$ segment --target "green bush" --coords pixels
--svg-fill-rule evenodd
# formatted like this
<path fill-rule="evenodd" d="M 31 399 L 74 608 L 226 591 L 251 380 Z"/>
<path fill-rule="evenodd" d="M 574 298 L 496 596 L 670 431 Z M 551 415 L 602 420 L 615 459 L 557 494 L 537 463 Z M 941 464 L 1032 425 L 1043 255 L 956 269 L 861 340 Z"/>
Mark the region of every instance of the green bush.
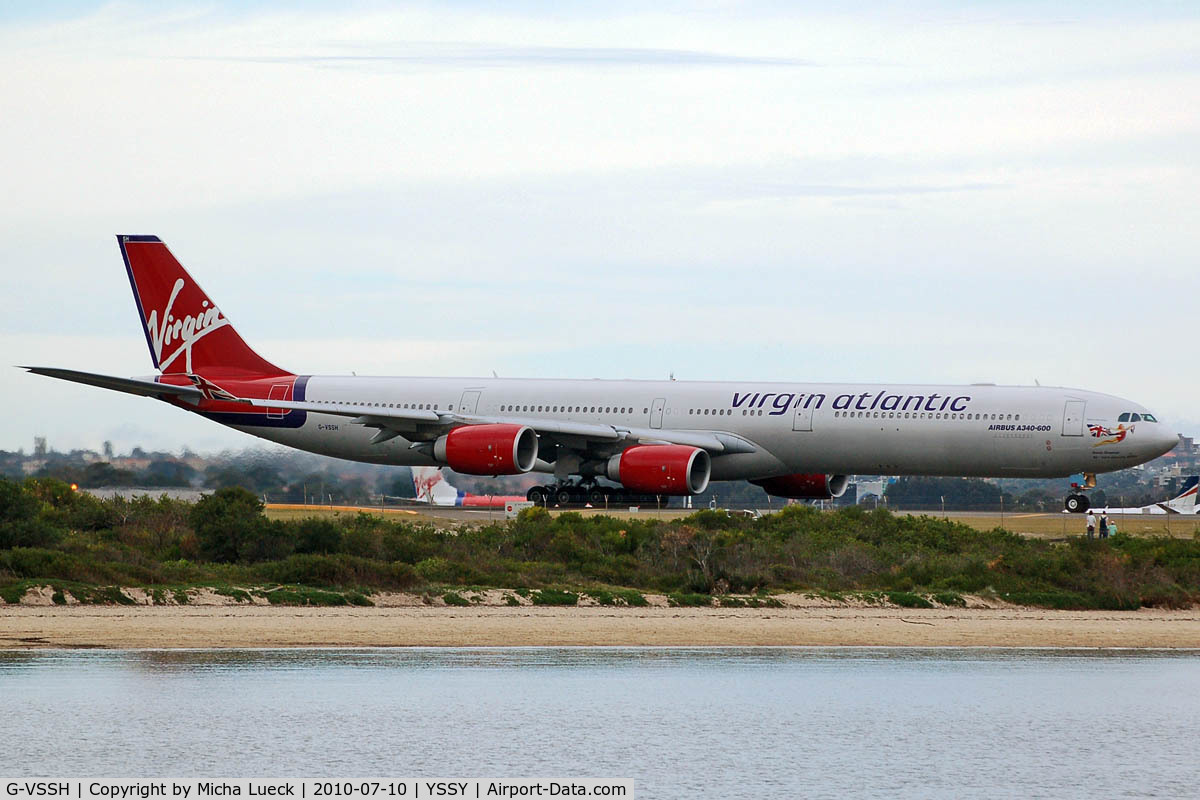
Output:
<path fill-rule="evenodd" d="M 911 592 L 903 591 L 887 592 L 887 599 L 895 605 L 906 608 L 934 608 L 933 604 L 928 601 L 925 597 Z"/>
<path fill-rule="evenodd" d="M 273 605 L 318 606 L 341 606 L 349 604 L 347 597 L 341 593 L 320 590 L 303 587 L 280 587 L 263 592 L 263 596 Z"/>
<path fill-rule="evenodd" d="M 545 589 L 538 591 L 534 591 L 531 595 L 533 605 L 558 606 L 565 606 L 576 605 L 578 601 L 578 595 L 574 593 L 566 591 L 551 589 Z"/>
<path fill-rule="evenodd" d="M 339 551 L 342 540 L 342 528 L 331 519 L 311 517 L 297 521 L 292 525 L 295 541 L 295 552 L 301 554 L 331 554 Z"/>
<path fill-rule="evenodd" d="M 446 605 L 464 607 L 471 605 L 470 601 L 465 598 L 460 594 L 456 592 L 447 592 L 441 596 Z"/>
<path fill-rule="evenodd" d="M 966 607 L 966 602 L 962 596 L 953 592 L 938 592 L 933 595 L 933 599 L 938 605 L 947 606 Z"/>
<path fill-rule="evenodd" d="M 707 594 L 675 592 L 667 595 L 669 605 L 673 607 L 707 607 L 713 605 L 713 597 Z"/>
<path fill-rule="evenodd" d="M 262 515 L 263 505 L 257 496 L 242 487 L 227 487 L 201 498 L 192 508 L 189 519 L 199 541 L 202 554 L 211 561 L 232 563 L 258 561 L 284 557 L 290 551 L 290 542 L 284 525 L 275 523 Z"/>

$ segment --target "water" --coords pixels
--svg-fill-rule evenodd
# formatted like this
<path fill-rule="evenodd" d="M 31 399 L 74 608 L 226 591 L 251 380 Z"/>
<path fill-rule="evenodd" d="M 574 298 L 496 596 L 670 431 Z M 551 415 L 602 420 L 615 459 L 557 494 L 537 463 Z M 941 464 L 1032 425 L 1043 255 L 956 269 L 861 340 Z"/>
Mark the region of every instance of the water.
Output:
<path fill-rule="evenodd" d="M 753 797 L 1057 797 L 1196 796 L 1200 772 L 1194 749 L 1200 738 L 1200 652 L 759 648 L 516 648 L 482 649 L 0 652 L 0 774 L 117 777 L 633 777 L 640 798 Z"/>

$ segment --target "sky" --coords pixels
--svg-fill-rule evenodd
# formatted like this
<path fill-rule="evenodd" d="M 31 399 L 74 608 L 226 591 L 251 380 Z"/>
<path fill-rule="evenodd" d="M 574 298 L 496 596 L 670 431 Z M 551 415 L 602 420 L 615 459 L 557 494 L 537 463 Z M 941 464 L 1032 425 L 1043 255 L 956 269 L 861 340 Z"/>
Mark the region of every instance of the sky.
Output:
<path fill-rule="evenodd" d="M 114 446 L 209 452 L 258 442 L 158 402 L 30 375 L 9 365 L 48 365 L 139 377 L 153 372 L 114 236 L 122 232 L 160 235 L 251 345 L 272 362 L 299 373 L 700 379 L 1065 385 L 1113 393 L 1143 403 L 1182 433 L 1200 435 L 1195 312 L 1200 305 L 1200 6 L 1188 3 L 776 3 L 715 2 L 694 4 L 426 3 L 5 3 L 0 13 L 0 319 L 0 450 L 30 449 L 37 435 L 59 450 Z"/>

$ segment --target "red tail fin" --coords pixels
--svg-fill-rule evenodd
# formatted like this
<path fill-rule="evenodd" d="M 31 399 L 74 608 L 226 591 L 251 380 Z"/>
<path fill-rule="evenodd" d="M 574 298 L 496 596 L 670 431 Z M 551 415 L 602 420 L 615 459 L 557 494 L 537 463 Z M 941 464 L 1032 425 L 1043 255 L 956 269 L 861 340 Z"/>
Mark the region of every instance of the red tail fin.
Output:
<path fill-rule="evenodd" d="M 290 374 L 263 359 L 246 344 L 227 319 L 156 236 L 118 235 L 118 239 L 155 367 L 165 374 L 188 373 L 253 377 Z"/>

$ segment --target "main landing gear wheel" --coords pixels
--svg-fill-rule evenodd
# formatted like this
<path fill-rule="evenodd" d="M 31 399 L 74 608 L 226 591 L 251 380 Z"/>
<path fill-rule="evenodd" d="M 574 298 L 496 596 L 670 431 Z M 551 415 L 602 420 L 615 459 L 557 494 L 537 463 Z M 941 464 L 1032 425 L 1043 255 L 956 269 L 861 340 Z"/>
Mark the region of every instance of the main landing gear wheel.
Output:
<path fill-rule="evenodd" d="M 566 506 L 572 503 L 573 498 L 571 492 L 564 488 L 558 490 L 555 496 L 556 502 L 559 506 Z"/>
<path fill-rule="evenodd" d="M 528 490 L 526 497 L 527 500 L 541 506 L 545 506 L 547 502 L 547 492 L 542 486 L 535 486 Z"/>
<path fill-rule="evenodd" d="M 1065 506 L 1066 510 L 1072 513 L 1082 513 L 1087 511 L 1090 507 L 1090 501 L 1086 495 L 1078 494 L 1072 494 L 1067 497 L 1065 501 Z"/>

